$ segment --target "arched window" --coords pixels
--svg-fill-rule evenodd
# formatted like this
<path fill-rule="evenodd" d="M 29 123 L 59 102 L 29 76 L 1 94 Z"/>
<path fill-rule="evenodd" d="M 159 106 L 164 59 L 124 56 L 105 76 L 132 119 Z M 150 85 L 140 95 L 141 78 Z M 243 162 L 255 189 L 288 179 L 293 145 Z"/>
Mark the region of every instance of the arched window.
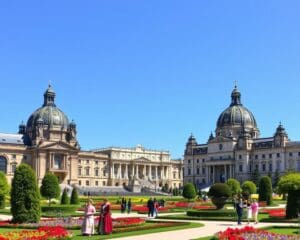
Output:
<path fill-rule="evenodd" d="M 5 157 L 4 156 L 0 156 L 0 171 L 4 171 L 2 172 L 7 173 L 7 161 Z"/>

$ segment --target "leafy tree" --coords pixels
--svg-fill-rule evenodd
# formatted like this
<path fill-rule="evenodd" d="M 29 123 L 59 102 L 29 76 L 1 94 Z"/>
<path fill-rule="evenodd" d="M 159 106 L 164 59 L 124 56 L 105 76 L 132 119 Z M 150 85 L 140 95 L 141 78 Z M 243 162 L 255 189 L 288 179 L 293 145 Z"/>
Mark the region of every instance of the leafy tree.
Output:
<path fill-rule="evenodd" d="M 288 219 L 293 218 L 297 218 L 299 213 L 300 213 L 300 173 L 289 173 L 283 176 L 282 176 L 278 184 L 278 188 L 279 192 L 284 194 L 288 192 L 288 196 L 286 210 L 286 218 Z"/>
<path fill-rule="evenodd" d="M 227 184 L 223 183 L 215 183 L 215 184 L 211 186 L 209 190 L 208 195 L 211 199 L 214 205 L 219 209 L 223 208 L 226 202 L 226 201 L 231 195 L 230 187 Z"/>
<path fill-rule="evenodd" d="M 232 196 L 237 194 L 241 192 L 240 182 L 235 179 L 231 178 L 230 178 L 226 181 L 225 185 L 226 183 L 229 186 L 231 193 Z"/>
<path fill-rule="evenodd" d="M 196 191 L 194 185 L 192 183 L 188 183 L 184 185 L 182 194 L 184 198 L 188 199 L 189 200 L 194 199 L 196 196 Z"/>
<path fill-rule="evenodd" d="M 256 186 L 254 182 L 250 181 L 247 181 L 243 182 L 243 183 L 241 187 L 242 189 L 242 194 L 245 196 L 250 196 L 248 195 L 255 194 L 256 192 Z"/>
<path fill-rule="evenodd" d="M 9 186 L 7 180 L 7 179 L 4 172 L 0 171 L 0 207 L 1 209 L 5 208 L 5 199 L 9 192 Z"/>
<path fill-rule="evenodd" d="M 70 200 L 67 192 L 67 189 L 65 188 L 61 197 L 61 203 L 62 205 L 66 205 L 69 204 Z"/>
<path fill-rule="evenodd" d="M 259 185 L 260 177 L 261 177 L 259 172 L 258 168 L 254 168 L 256 169 L 252 172 L 251 179 L 251 181 L 254 182 L 254 183 L 257 187 Z"/>
<path fill-rule="evenodd" d="M 71 195 L 70 204 L 78 204 L 80 203 L 78 195 L 78 192 L 76 187 L 73 187 Z"/>
<path fill-rule="evenodd" d="M 271 178 L 267 176 L 265 176 L 260 179 L 259 188 L 259 192 L 258 190 L 259 196 L 259 201 L 266 201 L 267 205 L 271 205 L 272 203 L 272 187 Z"/>
<path fill-rule="evenodd" d="M 39 222 L 41 209 L 40 206 L 40 196 L 38 187 L 36 177 L 34 172 L 30 166 L 26 164 L 20 164 L 16 169 L 12 182 L 11 193 L 11 204 L 12 222 L 17 223 L 30 222 L 34 223 Z"/>
<path fill-rule="evenodd" d="M 55 198 L 59 197 L 60 193 L 60 189 L 58 180 L 56 176 L 52 173 L 46 173 L 42 181 L 42 184 L 40 189 L 41 195 L 49 200 L 49 207 L 51 203 L 51 198 Z"/>
<path fill-rule="evenodd" d="M 274 174 L 274 178 L 273 187 L 276 188 L 277 188 L 280 178 L 280 174 L 278 169 L 277 168 Z"/>

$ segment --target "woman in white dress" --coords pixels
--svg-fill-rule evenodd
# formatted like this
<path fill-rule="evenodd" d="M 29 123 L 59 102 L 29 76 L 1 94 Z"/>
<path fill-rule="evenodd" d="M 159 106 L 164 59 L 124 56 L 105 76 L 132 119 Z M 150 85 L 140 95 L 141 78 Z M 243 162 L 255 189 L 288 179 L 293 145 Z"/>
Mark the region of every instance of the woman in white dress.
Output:
<path fill-rule="evenodd" d="M 246 204 L 247 208 L 247 219 L 249 225 L 251 218 L 252 220 L 252 213 L 251 202 L 249 199 L 247 202 L 247 206 Z"/>
<path fill-rule="evenodd" d="M 93 200 L 89 199 L 87 204 L 86 204 L 83 223 L 82 226 L 82 234 L 86 236 L 90 236 L 94 234 L 95 233 L 94 226 L 94 215 L 96 212 L 96 210 L 92 203 L 92 201 Z"/>

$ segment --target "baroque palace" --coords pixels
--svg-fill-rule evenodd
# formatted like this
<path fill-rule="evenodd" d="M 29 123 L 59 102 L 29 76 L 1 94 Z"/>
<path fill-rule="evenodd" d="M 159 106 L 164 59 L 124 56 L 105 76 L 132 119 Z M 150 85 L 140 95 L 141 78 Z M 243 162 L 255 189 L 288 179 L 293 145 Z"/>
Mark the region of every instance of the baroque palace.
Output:
<path fill-rule="evenodd" d="M 231 101 L 230 106 L 221 113 L 217 121 L 215 136 L 211 133 L 207 142 L 202 144 L 198 144 L 195 137 L 192 134 L 188 139 L 184 154 L 184 182 L 191 182 L 195 184 L 200 188 L 216 182 L 224 182 L 229 178 L 235 178 L 242 182 L 251 179 L 255 171 L 262 175 L 268 175 L 274 178 L 277 175 L 283 174 L 288 170 L 293 170 L 300 171 L 300 142 L 290 141 L 284 127 L 280 123 L 273 136 L 269 137 L 261 138 L 259 130 L 255 119 L 252 113 L 242 105 L 241 98 L 241 94 L 236 85 L 231 94 Z"/>
<path fill-rule="evenodd" d="M 14 134 L 0 133 L 0 170 L 6 173 L 9 182 L 11 182 L 17 165 L 21 163 L 26 163 L 32 166 L 36 173 L 39 184 L 40 184 L 46 172 L 52 172 L 57 176 L 61 184 L 76 185 L 80 187 L 96 189 L 105 186 L 124 186 L 134 188 L 146 187 L 150 189 L 156 189 L 167 184 L 170 187 L 180 187 L 183 182 L 183 164 L 182 160 L 172 160 L 168 151 L 159 151 L 146 149 L 139 145 L 133 148 L 123 148 L 113 147 L 88 151 L 81 151 L 77 136 L 76 125 L 74 121 L 69 122 L 68 118 L 55 104 L 55 93 L 50 84 L 44 95 L 44 102 L 42 106 L 32 113 L 28 119 L 27 124 L 20 124 L 18 134 Z"/>

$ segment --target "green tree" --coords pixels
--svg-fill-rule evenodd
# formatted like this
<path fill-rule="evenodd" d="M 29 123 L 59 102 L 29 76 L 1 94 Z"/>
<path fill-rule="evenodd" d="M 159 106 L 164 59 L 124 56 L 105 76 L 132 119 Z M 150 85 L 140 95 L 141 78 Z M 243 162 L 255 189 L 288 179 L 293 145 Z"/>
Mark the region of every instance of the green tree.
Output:
<path fill-rule="evenodd" d="M 266 202 L 268 206 L 272 204 L 272 193 L 273 193 L 272 189 L 272 185 L 271 178 L 267 176 L 265 176 L 260 179 L 259 188 L 259 192 L 258 190 L 259 196 L 259 201 L 266 201 Z"/>
<path fill-rule="evenodd" d="M 257 186 L 259 185 L 260 177 L 261 177 L 259 172 L 258 168 L 254 168 L 256 169 L 252 172 L 251 177 L 251 181 Z"/>
<path fill-rule="evenodd" d="M 241 187 L 242 189 L 242 194 L 246 197 L 252 194 L 255 194 L 256 192 L 256 186 L 254 182 L 250 181 L 244 181 Z"/>
<path fill-rule="evenodd" d="M 297 218 L 299 213 L 300 213 L 300 173 L 289 173 L 283 176 L 282 176 L 278 184 L 278 188 L 279 192 L 283 194 L 287 193 L 288 195 L 286 210 L 286 218 L 288 219 L 293 218 Z"/>
<path fill-rule="evenodd" d="M 235 179 L 231 178 L 230 178 L 226 181 L 225 185 L 226 183 L 229 186 L 231 193 L 232 196 L 237 194 L 241 192 L 240 182 Z"/>
<path fill-rule="evenodd" d="M 51 198 L 58 198 L 60 194 L 60 189 L 58 180 L 56 176 L 52 173 L 46 173 L 42 181 L 42 184 L 40 190 L 42 196 L 48 199 L 49 203 L 49 207 L 51 203 Z"/>
<path fill-rule="evenodd" d="M 9 187 L 6 176 L 4 172 L 0 171 L 0 207 L 1 209 L 5 208 L 5 199 L 9 192 Z"/>
<path fill-rule="evenodd" d="M 273 187 L 276 188 L 277 188 L 280 178 L 280 174 L 278 169 L 277 168 L 274 174 L 274 176 Z"/>
<path fill-rule="evenodd" d="M 209 190 L 208 195 L 211 199 L 214 205 L 219 209 L 223 208 L 226 202 L 226 201 L 231 195 L 230 187 L 227 184 L 223 183 L 215 183 L 215 184 L 211 186 Z"/>
<path fill-rule="evenodd" d="M 78 195 L 78 192 L 76 187 L 73 187 L 71 195 L 70 204 L 74 204 L 75 205 L 80 203 Z"/>
<path fill-rule="evenodd" d="M 20 164 L 16 169 L 12 182 L 11 191 L 11 204 L 12 222 L 17 223 L 30 222 L 34 223 L 39 222 L 41 209 L 40 206 L 40 196 L 38 187 L 36 177 L 34 172 L 30 166 L 26 164 Z"/>
<path fill-rule="evenodd" d="M 63 191 L 61 198 L 61 204 L 64 205 L 70 204 L 69 203 L 70 201 L 68 200 L 70 200 L 67 192 L 67 191 L 66 187 Z"/>
<path fill-rule="evenodd" d="M 194 199 L 196 196 L 196 191 L 194 185 L 192 183 L 188 183 L 184 185 L 182 194 L 184 198 L 188 199 L 189 200 Z"/>

